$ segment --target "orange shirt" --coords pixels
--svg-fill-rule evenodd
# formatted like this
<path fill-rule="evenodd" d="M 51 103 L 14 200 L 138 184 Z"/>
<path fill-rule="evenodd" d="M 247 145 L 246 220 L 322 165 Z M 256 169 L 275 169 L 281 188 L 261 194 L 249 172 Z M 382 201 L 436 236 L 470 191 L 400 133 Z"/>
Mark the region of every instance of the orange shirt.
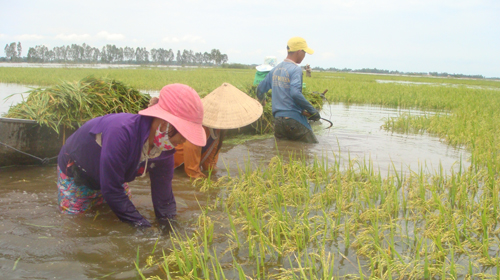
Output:
<path fill-rule="evenodd" d="M 207 176 L 201 170 L 208 171 L 206 170 L 215 169 L 218 159 L 219 151 L 218 147 L 221 135 L 221 130 L 213 129 L 217 139 L 211 137 L 209 128 L 203 126 L 207 137 L 207 146 L 203 147 L 196 146 L 188 141 L 175 147 L 176 151 L 174 155 L 174 168 L 176 168 L 183 164 L 184 164 L 184 169 L 187 175 L 192 178 L 203 178 Z"/>

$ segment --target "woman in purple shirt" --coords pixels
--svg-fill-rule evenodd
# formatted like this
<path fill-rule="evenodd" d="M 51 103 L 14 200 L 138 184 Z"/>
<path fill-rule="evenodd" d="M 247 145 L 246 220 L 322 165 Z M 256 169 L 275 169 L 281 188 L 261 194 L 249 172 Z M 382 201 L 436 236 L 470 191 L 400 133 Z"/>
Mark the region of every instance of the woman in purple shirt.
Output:
<path fill-rule="evenodd" d="M 169 220 L 176 216 L 176 204 L 172 189 L 172 182 L 174 162 L 173 154 L 175 146 L 187 141 L 203 147 L 206 143 L 206 136 L 202 127 L 203 109 L 199 96 L 194 89 L 182 84 L 170 84 L 161 89 L 158 103 L 136 114 L 123 113 L 106 115 L 88 121 L 69 137 L 59 153 L 58 162 L 58 198 L 60 212 L 71 214 L 83 213 L 93 206 L 106 202 L 121 221 L 132 223 L 137 226 L 148 227 L 152 225 L 137 210 L 130 200 L 130 193 L 127 182 L 131 182 L 138 176 L 150 175 L 152 200 L 156 217 L 160 224 L 169 225 Z"/>

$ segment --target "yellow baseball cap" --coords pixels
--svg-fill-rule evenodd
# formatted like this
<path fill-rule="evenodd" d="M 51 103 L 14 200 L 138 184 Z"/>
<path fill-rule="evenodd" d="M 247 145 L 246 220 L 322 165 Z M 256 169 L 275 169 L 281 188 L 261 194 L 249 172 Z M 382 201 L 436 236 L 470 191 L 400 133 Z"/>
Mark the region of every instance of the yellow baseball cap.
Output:
<path fill-rule="evenodd" d="M 308 47 L 306 42 L 305 39 L 304 39 L 300 37 L 293 37 L 288 41 L 287 46 L 288 53 L 289 52 L 293 52 L 301 50 L 303 50 L 307 53 L 309 54 L 313 54 L 314 52 L 314 50 L 313 50 Z"/>

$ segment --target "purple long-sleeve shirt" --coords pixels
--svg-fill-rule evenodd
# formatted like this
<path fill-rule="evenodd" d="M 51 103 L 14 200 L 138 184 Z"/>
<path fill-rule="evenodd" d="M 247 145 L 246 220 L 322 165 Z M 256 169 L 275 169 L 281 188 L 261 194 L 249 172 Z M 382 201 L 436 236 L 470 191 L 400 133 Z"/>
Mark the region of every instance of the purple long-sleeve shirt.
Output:
<path fill-rule="evenodd" d="M 142 149 L 149 136 L 151 124 L 154 118 L 140 115 L 125 113 L 120 113 L 98 117 L 88 121 L 70 136 L 61 150 L 58 157 L 58 164 L 62 172 L 69 176 L 74 175 L 67 169 L 67 165 L 71 160 L 89 177 L 100 183 L 100 188 L 104 199 L 120 220 L 139 226 L 152 226 L 149 222 L 139 213 L 124 191 L 122 185 L 126 182 L 130 182 L 140 175 L 138 171 L 144 167 L 145 162 L 140 162 Z M 173 217 L 176 213 L 176 204 L 172 189 L 172 183 L 174 162 L 173 155 L 175 150 L 162 152 L 157 158 L 149 159 L 147 170 L 150 175 L 152 199 L 156 217 L 161 220 Z M 96 141 L 96 136 L 101 133 L 101 147 Z"/>

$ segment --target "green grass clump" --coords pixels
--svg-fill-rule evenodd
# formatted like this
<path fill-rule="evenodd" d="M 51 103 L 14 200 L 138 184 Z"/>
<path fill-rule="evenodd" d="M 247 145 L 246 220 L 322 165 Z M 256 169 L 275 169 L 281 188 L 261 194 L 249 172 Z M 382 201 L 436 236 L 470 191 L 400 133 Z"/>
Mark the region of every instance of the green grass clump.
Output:
<path fill-rule="evenodd" d="M 149 262 L 148 268 L 158 266 L 166 278 L 197 279 L 442 279 L 495 279 L 500 265 L 500 239 L 496 238 L 500 230 L 497 219 L 500 214 L 498 195 L 500 189 L 493 174 L 460 169 L 448 176 L 440 170 L 433 174 L 425 173 L 422 168 L 417 171 L 403 172 L 393 168 L 384 176 L 373 169 L 371 162 L 359 161 L 342 162 L 319 159 L 310 162 L 292 155 L 286 160 L 278 155 L 267 165 L 253 170 L 248 165 L 235 177 L 225 177 L 216 182 L 206 179 L 199 181 L 201 190 L 214 193 L 217 197 L 203 207 L 193 234 L 172 233 L 172 247 L 165 248 L 164 255 Z M 157 277 L 153 272 L 149 279 Z"/>
<path fill-rule="evenodd" d="M 28 119 L 37 121 L 40 125 L 44 125 L 50 127 L 58 133 L 61 127 L 74 128 L 95 117 L 111 113 L 118 113 L 123 112 L 136 113 L 140 110 L 146 108 L 150 98 L 149 94 L 143 94 L 119 81 L 107 78 L 96 78 L 92 76 L 88 76 L 76 82 L 63 82 L 57 85 L 46 88 L 38 88 L 30 90 L 28 98 L 24 101 L 10 108 L 5 117 L 11 118 Z"/>

